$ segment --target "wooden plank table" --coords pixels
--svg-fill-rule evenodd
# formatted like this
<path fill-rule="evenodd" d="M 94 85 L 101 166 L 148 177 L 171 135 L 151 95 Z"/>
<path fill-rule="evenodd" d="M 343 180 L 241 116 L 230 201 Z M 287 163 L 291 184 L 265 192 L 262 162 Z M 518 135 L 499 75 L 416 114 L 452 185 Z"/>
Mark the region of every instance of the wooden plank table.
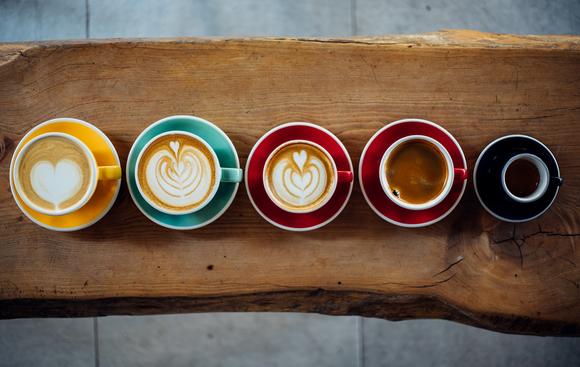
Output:
<path fill-rule="evenodd" d="M 575 249 L 580 235 L 580 36 L 511 36 L 462 31 L 444 31 L 426 35 L 344 39 L 212 39 L 116 40 L 0 45 L 0 318 L 224 311 L 288 311 L 359 315 L 397 320 L 412 318 L 443 318 L 503 332 L 564 335 L 580 335 L 580 249 Z M 310 233 L 290 233 L 269 225 L 254 211 L 242 185 L 231 208 L 216 222 L 200 230 L 180 232 L 162 228 L 146 219 L 132 202 L 125 185 L 111 213 L 93 227 L 72 234 L 46 231 L 22 216 L 11 196 L 8 181 L 9 160 L 20 137 L 37 123 L 55 117 L 78 117 L 97 125 L 113 140 L 124 164 L 133 139 L 148 124 L 172 114 L 192 114 L 214 121 L 232 138 L 243 165 L 254 142 L 271 127 L 287 121 L 311 121 L 330 129 L 346 144 L 356 168 L 363 146 L 375 131 L 387 123 L 403 117 L 423 117 L 440 123 L 457 137 L 466 154 L 470 168 L 485 145 L 498 136 L 513 133 L 531 134 L 546 143 L 557 157 L 565 182 L 553 207 L 538 220 L 518 225 L 502 223 L 490 217 L 477 202 L 471 182 L 461 203 L 451 215 L 438 224 L 419 229 L 398 228 L 379 219 L 365 202 L 357 184 L 346 210 L 330 225 Z"/>

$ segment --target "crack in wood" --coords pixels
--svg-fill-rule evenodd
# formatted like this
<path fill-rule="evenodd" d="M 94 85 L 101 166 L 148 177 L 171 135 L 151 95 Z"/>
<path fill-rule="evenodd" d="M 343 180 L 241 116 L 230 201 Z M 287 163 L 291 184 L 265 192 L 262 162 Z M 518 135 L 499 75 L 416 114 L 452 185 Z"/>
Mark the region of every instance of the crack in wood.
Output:
<path fill-rule="evenodd" d="M 499 244 L 516 240 L 517 241 L 521 241 L 524 243 L 529 239 L 536 236 L 542 235 L 550 237 L 550 236 L 569 237 L 579 237 L 580 233 L 563 233 L 551 231 L 542 230 L 540 225 L 538 231 L 528 234 L 523 234 L 520 238 L 516 238 L 515 233 L 516 225 L 514 225 L 512 236 L 501 240 L 496 240 L 492 239 L 493 244 Z"/>
<path fill-rule="evenodd" d="M 408 287 L 415 288 L 429 288 L 434 287 L 447 282 L 454 278 L 456 275 L 456 273 L 455 273 L 443 280 L 434 282 L 432 284 L 420 285 L 414 286 L 410 286 Z"/>
<path fill-rule="evenodd" d="M 513 244 L 517 247 L 519 255 L 521 269 L 523 269 L 524 259 L 524 255 L 522 249 L 528 239 L 538 236 L 557 237 L 576 237 L 580 236 L 580 233 L 563 233 L 543 230 L 539 224 L 538 226 L 538 230 L 532 233 L 524 234 L 519 237 L 516 236 L 516 224 L 513 224 L 512 234 L 510 237 L 500 240 L 496 240 L 492 239 L 493 244 L 500 244 L 509 242 Z M 576 268 L 576 264 L 574 261 L 560 257 L 558 259 L 569 262 Z M 552 258 L 555 258 L 550 254 L 548 255 Z"/>
<path fill-rule="evenodd" d="M 406 287 L 411 288 L 429 288 L 434 287 L 447 282 L 449 281 L 456 276 L 456 272 L 450 276 L 442 280 L 433 282 L 426 284 L 412 284 L 396 282 L 388 282 L 380 283 L 383 285 L 393 285 Z"/>
<path fill-rule="evenodd" d="M 282 41 L 294 40 L 299 42 L 310 43 L 335 44 L 347 44 L 358 45 L 356 44 L 365 45 L 377 45 L 390 44 L 385 42 L 385 43 L 377 41 L 368 41 L 353 39 L 321 39 L 299 38 L 282 38 L 276 37 L 278 38 L 272 38 L 273 40 Z M 392 44 L 403 44 L 396 42 Z"/>
<path fill-rule="evenodd" d="M 464 260 L 464 257 L 462 256 L 458 256 L 458 258 L 444 269 L 441 271 L 433 275 L 432 277 L 435 277 L 444 273 L 448 271 L 456 265 L 460 263 L 460 262 Z"/>
<path fill-rule="evenodd" d="M 540 232 L 540 234 L 544 234 L 547 236 L 552 236 L 569 237 L 579 237 L 580 235 L 580 233 L 562 233 L 544 232 Z M 537 232 L 536 234 L 538 234 Z"/>
<path fill-rule="evenodd" d="M 514 243 L 518 249 L 520 262 L 520 267 L 523 271 L 524 260 L 524 256 L 522 250 L 523 242 L 521 245 L 517 240 L 513 240 L 512 243 Z"/>

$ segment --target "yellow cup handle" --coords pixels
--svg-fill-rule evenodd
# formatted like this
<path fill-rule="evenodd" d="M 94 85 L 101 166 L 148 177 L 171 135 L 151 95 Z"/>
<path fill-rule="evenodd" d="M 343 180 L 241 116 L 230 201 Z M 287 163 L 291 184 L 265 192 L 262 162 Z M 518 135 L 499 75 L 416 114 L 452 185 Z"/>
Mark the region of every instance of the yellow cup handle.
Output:
<path fill-rule="evenodd" d="M 120 179 L 122 175 L 122 171 L 120 166 L 99 166 L 98 169 L 98 179 L 101 180 L 115 180 Z"/>

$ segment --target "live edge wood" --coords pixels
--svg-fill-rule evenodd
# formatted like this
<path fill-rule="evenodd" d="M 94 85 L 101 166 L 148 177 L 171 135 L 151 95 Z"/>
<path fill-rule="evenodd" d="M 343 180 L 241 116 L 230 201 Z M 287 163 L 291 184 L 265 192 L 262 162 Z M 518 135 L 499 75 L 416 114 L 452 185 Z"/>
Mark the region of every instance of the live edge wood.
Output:
<path fill-rule="evenodd" d="M 511 36 L 462 31 L 444 31 L 426 35 L 344 39 L 216 39 L 116 40 L 0 45 L 0 318 L 223 311 L 298 311 L 339 315 L 352 314 L 396 320 L 412 318 L 442 318 L 504 332 L 549 335 L 580 335 L 580 252 L 575 248 L 580 234 L 580 36 Z M 11 197 L 8 181 L 9 162 L 18 139 L 36 124 L 54 117 L 77 117 L 97 125 L 112 139 L 124 163 L 133 140 L 146 125 L 172 114 L 194 114 L 215 122 L 230 136 L 238 150 L 243 165 L 254 142 L 271 127 L 287 121 L 311 121 L 330 129 L 346 144 L 356 168 L 363 146 L 375 131 L 387 123 L 403 117 L 421 117 L 436 121 L 456 136 L 465 151 L 470 169 L 482 148 L 496 137 L 511 133 L 531 134 L 546 143 L 557 156 L 565 183 L 553 207 L 538 220 L 518 225 L 502 223 L 487 215 L 476 200 L 471 182 L 461 203 L 452 214 L 438 224 L 422 229 L 401 229 L 380 220 L 365 203 L 357 183 L 347 208 L 330 226 L 308 233 L 289 233 L 267 224 L 252 208 L 242 185 L 231 208 L 216 222 L 200 230 L 180 232 L 158 227 L 142 215 L 131 201 L 125 186 L 110 214 L 93 227 L 74 233 L 55 233 L 42 229 L 23 217 Z"/>

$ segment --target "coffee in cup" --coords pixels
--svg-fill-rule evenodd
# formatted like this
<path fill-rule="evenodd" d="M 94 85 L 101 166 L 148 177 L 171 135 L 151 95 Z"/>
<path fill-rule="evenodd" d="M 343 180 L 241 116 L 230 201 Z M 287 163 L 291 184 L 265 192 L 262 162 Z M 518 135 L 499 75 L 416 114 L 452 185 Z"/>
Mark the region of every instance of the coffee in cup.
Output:
<path fill-rule="evenodd" d="M 199 210 L 211 200 L 218 188 L 221 175 L 221 170 L 217 156 L 209 145 L 199 137 L 183 131 L 171 131 L 159 135 L 150 141 L 142 150 L 137 160 L 136 169 L 136 180 L 139 190 L 145 199 L 154 207 L 163 212 L 171 214 L 186 214 Z"/>
<path fill-rule="evenodd" d="M 440 203 L 448 194 L 452 186 L 456 171 L 460 171 L 461 176 L 465 175 L 465 169 L 454 169 L 452 160 L 450 155 L 443 145 L 431 137 L 419 135 L 413 135 L 399 139 L 388 148 L 384 154 L 380 164 L 380 180 L 384 191 L 391 200 L 403 208 L 414 210 L 422 210 L 430 208 Z"/>
<path fill-rule="evenodd" d="M 47 215 L 63 215 L 76 211 L 86 203 L 92 196 L 100 179 L 119 179 L 121 175 L 121 170 L 119 166 L 98 166 L 95 158 L 89 148 L 77 138 L 69 134 L 54 132 L 40 135 L 25 144 L 18 154 L 15 161 L 14 176 L 15 189 L 25 203 L 34 210 Z"/>
<path fill-rule="evenodd" d="M 525 203 L 531 202 L 539 199 L 546 191 L 549 185 L 550 175 L 548 168 L 544 161 L 534 154 L 526 153 L 522 153 L 514 156 L 509 159 L 503 167 L 501 175 L 502 187 L 508 196 L 516 202 Z"/>
<path fill-rule="evenodd" d="M 427 202 L 437 197 L 442 191 L 447 180 L 447 172 L 444 155 L 430 142 L 423 140 L 410 140 L 398 146 L 392 153 L 385 163 L 384 169 L 389 185 L 390 190 L 401 200 L 413 204 L 419 204 Z"/>
<path fill-rule="evenodd" d="M 269 197 L 279 207 L 289 212 L 304 213 L 313 211 L 321 207 L 330 199 L 337 185 L 337 170 L 335 164 L 330 155 L 326 150 L 317 144 L 303 140 L 294 140 L 283 144 L 272 152 L 266 161 L 263 173 L 264 186 Z"/>

